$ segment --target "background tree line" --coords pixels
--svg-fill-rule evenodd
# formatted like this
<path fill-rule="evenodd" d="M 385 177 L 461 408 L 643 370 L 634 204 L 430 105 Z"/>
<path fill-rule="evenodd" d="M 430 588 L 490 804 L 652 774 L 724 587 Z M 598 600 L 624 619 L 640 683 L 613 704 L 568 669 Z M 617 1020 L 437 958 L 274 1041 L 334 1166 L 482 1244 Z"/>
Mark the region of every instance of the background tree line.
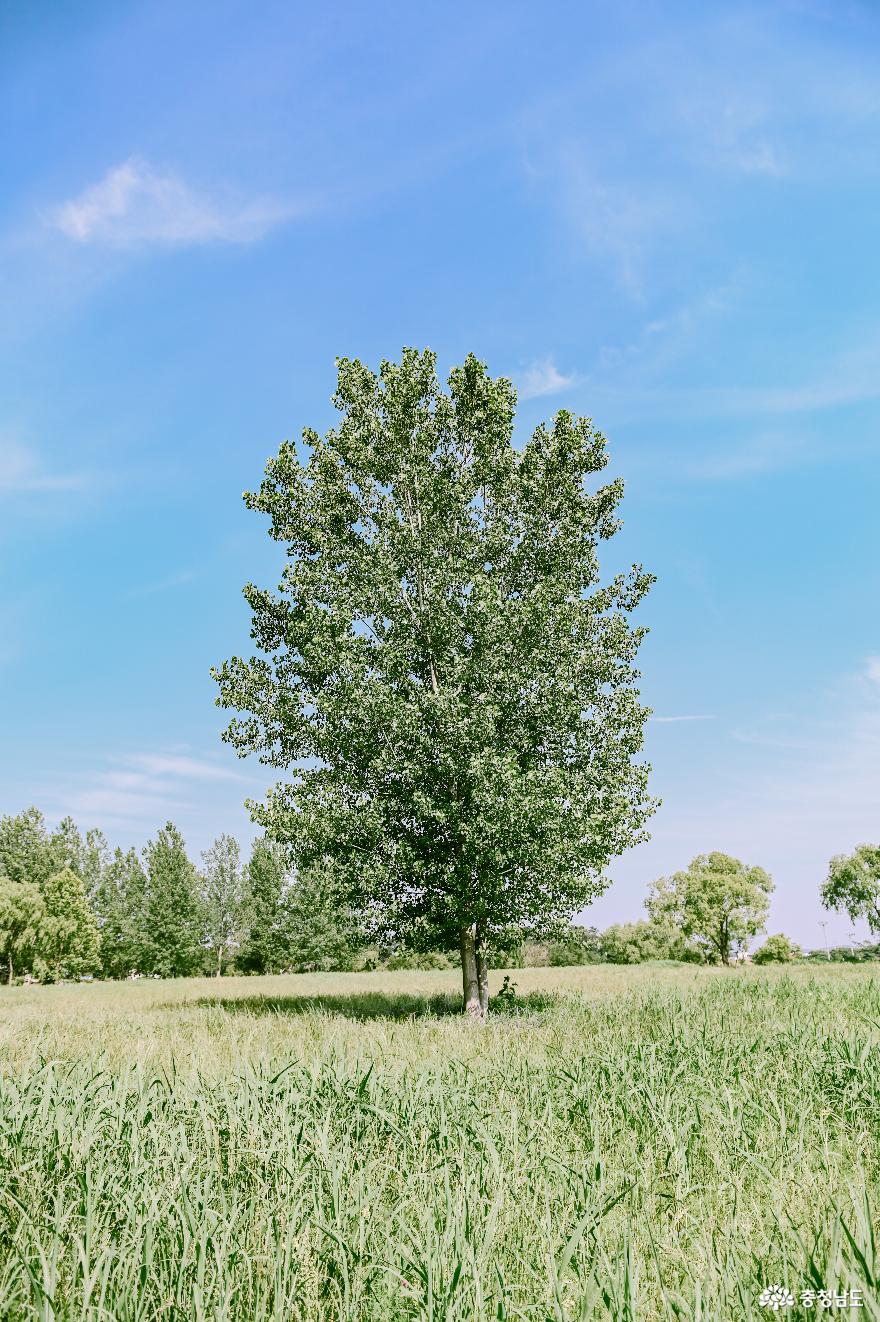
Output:
<path fill-rule="evenodd" d="M 47 981 L 91 976 L 118 979 L 137 973 L 167 977 L 230 973 L 249 974 L 388 968 L 444 969 L 460 965 L 460 951 L 408 940 L 377 945 L 339 903 L 320 871 L 295 874 L 281 845 L 258 837 L 245 863 L 236 839 L 222 833 L 195 865 L 175 824 L 168 822 L 141 851 L 112 849 L 99 829 L 82 834 L 70 817 L 51 832 L 38 808 L 0 818 L 0 957 L 7 982 L 28 975 Z M 643 920 L 612 925 L 606 929 L 566 924 L 553 929 L 515 928 L 496 934 L 490 954 L 495 966 L 631 964 L 657 960 L 729 963 L 763 930 L 773 884 L 768 874 L 719 852 L 696 857 L 687 869 L 651 883 Z M 851 860 L 834 859 L 822 893 L 827 905 L 848 896 L 870 920 L 880 879 L 868 874 L 865 849 Z M 768 937 L 753 957 L 759 962 L 788 961 L 801 955 L 797 946 L 780 934 Z M 877 947 L 865 945 L 814 954 L 815 958 L 858 959 L 877 957 Z"/>
<path fill-rule="evenodd" d="M 167 977 L 229 972 L 261 973 L 347 967 L 358 944 L 349 918 L 338 909 L 329 910 L 323 900 L 318 876 L 292 875 L 280 845 L 257 838 L 245 864 L 237 840 L 223 833 L 202 856 L 201 868 L 190 859 L 181 832 L 169 821 L 141 851 L 112 849 L 99 829 L 82 834 L 70 817 L 50 832 L 39 809 L 30 808 L 19 814 L 0 817 L 0 956 L 8 981 L 27 974 L 46 981 L 90 976 L 125 978 L 132 972 Z"/>

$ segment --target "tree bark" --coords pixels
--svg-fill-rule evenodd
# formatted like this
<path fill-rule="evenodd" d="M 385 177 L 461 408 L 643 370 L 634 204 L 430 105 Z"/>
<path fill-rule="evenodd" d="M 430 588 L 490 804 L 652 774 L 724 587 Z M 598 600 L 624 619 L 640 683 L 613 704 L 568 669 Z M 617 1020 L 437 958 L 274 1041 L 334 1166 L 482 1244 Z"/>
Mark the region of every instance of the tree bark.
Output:
<path fill-rule="evenodd" d="M 475 925 L 468 925 L 460 927 L 460 942 L 462 966 L 464 1010 L 467 1015 L 475 1020 L 482 1022 L 485 1016 L 482 1008 L 478 973 L 476 931 Z"/>
<path fill-rule="evenodd" d="M 222 964 L 223 947 L 221 945 L 218 949 L 218 962 L 216 976 L 218 979 L 221 976 Z"/>
<path fill-rule="evenodd" d="M 8 984 L 11 988 L 13 984 L 13 963 L 11 949 L 8 953 Z"/>
<path fill-rule="evenodd" d="M 488 964 L 485 935 L 482 929 L 482 925 L 478 923 L 476 927 L 475 946 L 476 966 L 481 1018 L 485 1019 L 488 1013 L 489 1005 L 488 972 Z"/>

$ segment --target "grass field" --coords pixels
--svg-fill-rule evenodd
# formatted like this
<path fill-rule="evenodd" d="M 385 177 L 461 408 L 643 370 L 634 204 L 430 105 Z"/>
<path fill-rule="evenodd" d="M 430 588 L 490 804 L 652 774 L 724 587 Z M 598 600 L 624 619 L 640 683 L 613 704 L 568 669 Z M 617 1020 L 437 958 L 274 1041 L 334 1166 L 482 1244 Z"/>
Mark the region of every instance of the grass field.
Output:
<path fill-rule="evenodd" d="M 870 971 L 838 966 L 779 971 L 601 967 L 518 971 L 519 1003 L 480 1029 L 457 1017 L 457 974 L 409 972 L 0 989 L 0 1316 L 4 1319 L 304 1319 L 446 1319 L 744 1318 L 773 1316 L 757 1299 L 765 1285 L 862 1290 L 866 1306 L 847 1315 L 880 1319 L 880 1266 L 871 1223 L 880 1166 L 880 980 Z M 795 1304 L 788 1317 L 842 1313 Z"/>

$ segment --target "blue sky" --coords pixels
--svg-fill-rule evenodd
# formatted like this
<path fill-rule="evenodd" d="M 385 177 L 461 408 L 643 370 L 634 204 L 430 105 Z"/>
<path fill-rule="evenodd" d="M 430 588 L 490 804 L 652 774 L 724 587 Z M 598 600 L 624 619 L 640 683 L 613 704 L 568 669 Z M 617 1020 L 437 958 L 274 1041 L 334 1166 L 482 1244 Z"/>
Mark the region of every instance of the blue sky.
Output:
<path fill-rule="evenodd" d="M 614 471 L 626 477 L 625 525 L 608 565 L 640 559 L 660 580 L 641 615 L 652 631 L 641 656 L 655 790 L 663 799 L 650 842 L 613 865 L 614 884 L 587 916 L 600 924 L 639 916 L 647 882 L 711 848 L 769 867 L 777 883 L 771 922 L 811 947 L 822 942 L 817 891 L 831 854 L 880 836 L 880 630 L 877 623 L 880 378 L 880 11 L 874 3 L 656 3 L 379 5 L 48 3 L 5 0 L 0 26 L 0 812 L 38 803 L 53 821 L 67 812 L 122 844 L 140 844 L 170 815 L 183 829 L 194 856 L 222 830 L 251 835 L 242 800 L 267 782 L 221 744 L 209 666 L 248 647 L 244 581 L 274 582 L 278 553 L 240 499 L 283 438 L 330 425 L 335 355 L 355 355 L 374 365 L 406 344 L 434 347 L 445 370 L 471 350 L 519 385 L 521 434 L 562 406 L 590 414 L 610 438 Z M 829 937 L 847 941 L 849 920 L 831 917 Z"/>

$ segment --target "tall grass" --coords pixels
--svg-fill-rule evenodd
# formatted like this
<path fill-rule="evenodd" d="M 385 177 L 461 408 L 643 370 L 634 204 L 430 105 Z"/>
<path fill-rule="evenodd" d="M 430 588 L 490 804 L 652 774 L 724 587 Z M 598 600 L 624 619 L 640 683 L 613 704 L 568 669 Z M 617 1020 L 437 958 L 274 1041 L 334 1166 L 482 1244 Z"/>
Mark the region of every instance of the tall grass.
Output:
<path fill-rule="evenodd" d="M 872 1220 L 880 1161 L 880 981 L 865 969 L 773 970 L 597 969 L 517 972 L 522 1002 L 480 1030 L 455 1015 L 454 975 L 408 973 L 20 989 L 4 992 L 0 1004 L 0 1313 L 3 1319 L 150 1319 L 454 1320 L 638 1318 L 730 1319 L 768 1317 L 757 1298 L 766 1284 L 864 1291 L 862 1318 L 880 1318 L 879 1264 Z M 795 1306 L 787 1316 L 815 1316 Z"/>

